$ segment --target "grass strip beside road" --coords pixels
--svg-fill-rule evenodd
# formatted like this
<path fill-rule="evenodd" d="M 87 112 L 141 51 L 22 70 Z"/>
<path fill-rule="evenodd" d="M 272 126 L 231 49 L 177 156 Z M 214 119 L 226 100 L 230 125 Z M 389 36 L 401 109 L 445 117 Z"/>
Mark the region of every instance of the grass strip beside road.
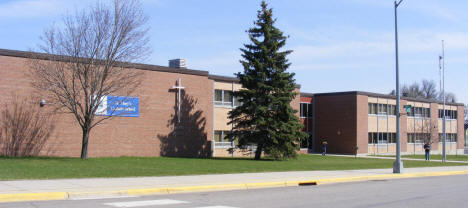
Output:
<path fill-rule="evenodd" d="M 468 161 L 468 155 L 446 155 L 446 159 L 450 161 Z M 400 156 L 403 158 L 418 159 L 425 159 L 425 155 L 423 154 L 418 154 L 414 155 L 404 155 Z M 431 160 L 440 160 L 442 159 L 442 155 L 438 154 L 431 154 L 430 157 Z M 385 157 L 395 157 L 395 155 L 374 155 L 372 156 Z"/>
<path fill-rule="evenodd" d="M 214 158 L 210 159 L 188 158 L 150 157 L 130 157 L 108 158 L 91 158 L 87 160 L 82 160 L 78 158 L 55 158 L 41 157 L 19 158 L 10 158 L 0 157 L 0 180 L 37 179 L 84 178 L 111 177 L 159 176 L 192 175 L 261 172 L 294 171 L 335 170 L 369 169 L 388 168 L 393 168 L 393 160 L 332 156 L 310 155 L 300 155 L 297 160 L 278 161 L 266 160 L 255 161 L 249 158 Z M 404 165 L 408 168 L 415 167 L 449 166 L 466 165 L 459 163 L 448 163 L 417 161 L 405 161 Z"/>

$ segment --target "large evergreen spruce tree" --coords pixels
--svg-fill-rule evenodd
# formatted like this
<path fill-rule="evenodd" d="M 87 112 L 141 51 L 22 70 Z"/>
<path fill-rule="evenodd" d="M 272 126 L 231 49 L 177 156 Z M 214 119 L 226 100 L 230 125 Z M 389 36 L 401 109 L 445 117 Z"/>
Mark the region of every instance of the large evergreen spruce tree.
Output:
<path fill-rule="evenodd" d="M 255 159 L 260 159 L 263 152 L 271 156 L 275 159 L 281 159 L 294 158 L 298 155 L 296 152 L 299 148 L 300 139 L 306 137 L 305 133 L 301 131 L 302 125 L 296 115 L 297 111 L 292 108 L 290 104 L 297 94 L 295 91 L 296 86 L 293 73 L 286 72 L 287 68 L 291 65 L 285 57 L 293 51 L 288 50 L 284 51 L 280 51 L 287 39 L 279 29 L 274 26 L 275 21 L 272 17 L 272 9 L 267 8 L 267 4 L 262 0 L 261 6 L 255 26 L 247 31 L 251 42 L 250 44 L 243 44 L 245 48 L 241 49 L 243 60 L 240 61 L 244 68 L 244 72 L 236 74 L 244 88 L 233 94 L 242 104 L 238 107 L 232 110 L 229 114 L 233 128 L 232 132 L 227 137 L 232 139 L 236 138 L 239 139 L 239 147 L 245 147 L 249 144 L 255 144 L 257 147 L 255 154 Z"/>

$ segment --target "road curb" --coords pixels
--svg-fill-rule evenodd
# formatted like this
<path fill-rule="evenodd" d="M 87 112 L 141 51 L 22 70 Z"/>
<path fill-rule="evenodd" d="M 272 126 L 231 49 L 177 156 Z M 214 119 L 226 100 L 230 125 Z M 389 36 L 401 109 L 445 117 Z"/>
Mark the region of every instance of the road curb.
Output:
<path fill-rule="evenodd" d="M 401 179 L 406 178 L 425 177 L 443 176 L 454 175 L 459 175 L 468 174 L 468 170 L 464 170 L 462 171 L 451 171 L 429 172 L 410 173 L 394 174 L 381 174 L 377 175 L 361 176 L 346 177 L 336 178 L 320 179 L 316 180 L 317 184 L 318 185 L 332 183 L 348 182 L 361 181 L 375 180 L 392 179 Z"/>
<path fill-rule="evenodd" d="M 14 202 L 27 201 L 48 200 L 61 200 L 68 199 L 68 196 L 69 197 L 67 192 L 46 192 L 44 193 L 26 193 L 6 194 L 0 194 L 0 202 Z"/>
<path fill-rule="evenodd" d="M 152 188 L 138 189 L 130 189 L 111 191 L 74 192 L 53 192 L 31 193 L 0 194 L 0 202 L 40 201 L 41 200 L 55 200 L 76 199 L 89 197 L 118 196 L 135 196 L 152 195 L 195 192 L 231 190 L 243 190 L 263 188 L 282 187 L 310 185 L 316 185 L 362 181 L 409 178 L 443 176 L 468 174 L 468 170 L 464 170 L 460 171 L 451 171 L 429 172 L 412 173 L 392 174 L 383 174 L 363 176 L 358 176 L 334 178 L 325 178 L 321 179 L 313 178 L 297 180 L 261 182 L 230 184 L 207 185 L 175 187 Z"/>

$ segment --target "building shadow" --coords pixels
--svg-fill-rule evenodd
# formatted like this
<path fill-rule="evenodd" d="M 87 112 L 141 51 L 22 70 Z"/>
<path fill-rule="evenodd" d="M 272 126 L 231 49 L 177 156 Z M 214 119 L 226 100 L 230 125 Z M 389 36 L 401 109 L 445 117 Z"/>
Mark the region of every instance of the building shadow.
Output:
<path fill-rule="evenodd" d="M 170 120 L 169 119 L 167 125 L 172 131 L 167 135 L 159 135 L 161 156 L 178 157 L 211 157 L 211 142 L 208 143 L 206 129 L 206 119 L 203 115 L 203 111 L 194 109 L 198 101 L 191 96 L 187 95 L 182 90 L 181 94 L 180 123 L 178 116 L 178 106 L 177 102 L 178 92 L 174 90 L 169 90 L 175 94 L 174 110 Z"/>

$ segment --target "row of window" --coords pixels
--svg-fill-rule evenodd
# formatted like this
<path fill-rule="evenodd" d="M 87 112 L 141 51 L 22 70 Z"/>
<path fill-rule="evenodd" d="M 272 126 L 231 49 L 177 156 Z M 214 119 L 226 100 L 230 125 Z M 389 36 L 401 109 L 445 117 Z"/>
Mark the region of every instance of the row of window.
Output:
<path fill-rule="evenodd" d="M 382 132 L 377 133 L 375 132 L 369 132 L 368 135 L 368 143 L 371 144 L 376 144 L 395 143 L 396 141 L 396 133 Z M 407 136 L 407 142 L 410 143 L 426 143 L 424 142 L 430 141 L 431 135 L 428 133 L 408 133 Z M 446 133 L 446 142 L 457 142 L 457 134 L 455 133 Z M 439 142 L 443 142 L 443 134 L 439 134 Z"/>
<path fill-rule="evenodd" d="M 311 103 L 300 103 L 300 117 L 302 118 L 306 118 L 313 117 L 313 104 Z"/>
<path fill-rule="evenodd" d="M 368 114 L 381 115 L 396 115 L 396 105 L 386 104 L 368 103 Z"/>
<path fill-rule="evenodd" d="M 215 94 L 214 102 L 215 106 L 237 107 L 241 104 L 238 99 L 232 95 L 232 91 L 224 90 L 218 90 L 216 89 L 214 94 Z M 391 104 L 386 104 L 368 103 L 368 114 L 379 115 L 396 115 L 396 106 Z M 417 117 L 423 117 L 430 118 L 430 108 L 418 107 L 411 107 L 409 113 L 408 111 L 408 116 Z M 313 103 L 300 103 L 300 118 L 306 118 L 313 116 Z M 445 110 L 446 118 L 449 119 L 457 119 L 458 115 L 457 110 Z M 438 113 L 438 117 L 443 119 L 443 110 L 439 108 Z"/>
<path fill-rule="evenodd" d="M 227 137 L 226 139 L 227 134 L 231 131 L 214 131 L 214 141 L 217 143 L 231 143 L 231 142 Z M 310 133 L 309 136 L 307 138 L 301 139 L 300 146 L 300 148 L 312 148 L 312 137 Z M 234 140 L 234 145 L 238 145 L 238 139 Z"/>
<path fill-rule="evenodd" d="M 224 90 L 220 90 L 216 89 L 214 93 L 214 105 L 216 106 L 235 107 L 240 106 L 240 103 L 238 99 L 232 95 L 232 91 Z"/>
<path fill-rule="evenodd" d="M 457 134 L 455 133 L 446 133 L 446 142 L 457 142 Z M 443 140 L 443 134 L 439 134 L 439 142 L 442 142 Z"/>
<path fill-rule="evenodd" d="M 368 103 L 368 114 L 377 115 L 396 115 L 396 105 L 386 104 Z M 423 117 L 430 118 L 431 114 L 430 112 L 430 108 L 420 107 L 411 107 L 410 110 L 407 115 L 413 117 Z M 446 118 L 449 119 L 457 119 L 458 114 L 456 110 L 445 110 Z M 440 108 L 438 112 L 439 118 L 443 118 L 443 110 L 441 109 Z"/>
<path fill-rule="evenodd" d="M 412 106 L 407 114 L 408 116 L 417 117 L 423 117 L 430 118 L 430 108 L 418 107 L 416 107 Z"/>
<path fill-rule="evenodd" d="M 229 143 L 232 141 L 227 138 L 226 139 L 227 134 L 231 131 L 214 131 L 214 141 L 217 142 L 222 142 L 226 143 L 229 142 Z M 234 145 L 237 145 L 238 143 L 238 141 L 236 140 L 234 140 Z"/>
<path fill-rule="evenodd" d="M 408 133 L 407 136 L 407 142 L 410 143 L 425 143 L 425 142 L 430 140 L 430 134 L 428 133 Z"/>
<path fill-rule="evenodd" d="M 445 110 L 446 119 L 457 119 L 458 114 L 456 110 Z M 438 116 L 439 118 L 443 118 L 443 109 L 439 109 L 438 112 Z"/>
<path fill-rule="evenodd" d="M 396 141 L 396 133 L 384 132 L 378 132 L 380 133 L 373 132 L 369 132 L 368 135 L 368 142 L 369 144 L 384 143 L 395 143 Z"/>

